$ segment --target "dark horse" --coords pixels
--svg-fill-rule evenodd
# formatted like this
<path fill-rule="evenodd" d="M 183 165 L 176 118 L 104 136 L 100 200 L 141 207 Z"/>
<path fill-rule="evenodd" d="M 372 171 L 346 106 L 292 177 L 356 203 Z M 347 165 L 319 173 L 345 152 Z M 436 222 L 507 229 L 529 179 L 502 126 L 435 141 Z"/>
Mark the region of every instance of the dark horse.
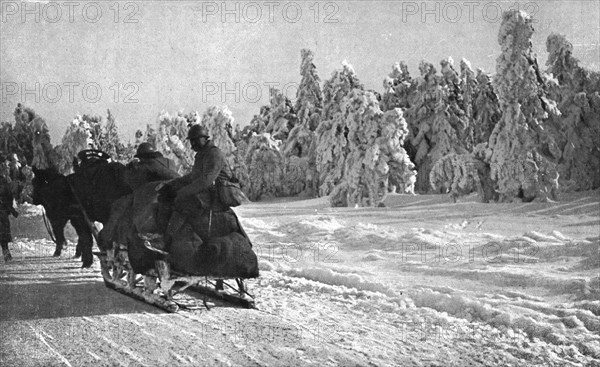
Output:
<path fill-rule="evenodd" d="M 66 244 L 66 240 L 64 234 L 64 228 L 69 220 L 76 231 L 78 236 L 78 240 L 75 257 L 82 256 L 83 267 L 89 267 L 93 264 L 92 248 L 93 242 L 92 233 L 77 203 L 67 181 L 67 177 L 52 169 L 39 170 L 35 168 L 33 170 L 35 175 L 32 181 L 33 187 L 33 193 L 32 197 L 34 205 L 41 205 L 44 207 L 50 226 L 55 237 L 56 248 L 53 256 L 60 256 L 63 248 Z"/>
<path fill-rule="evenodd" d="M 89 267 L 93 264 L 92 247 L 95 228 L 92 222 L 97 221 L 104 225 L 108 222 L 111 206 L 118 198 L 131 193 L 131 189 L 125 182 L 123 175 L 126 166 L 119 163 L 107 161 L 103 159 L 90 159 L 83 161 L 81 165 L 76 168 L 75 173 L 65 176 L 51 169 L 43 170 L 34 170 L 33 191 L 34 204 L 43 205 L 46 210 L 53 230 L 56 235 L 57 245 L 55 256 L 59 255 L 64 243 L 64 228 L 69 219 L 79 236 L 77 248 L 82 252 L 82 267 Z"/>

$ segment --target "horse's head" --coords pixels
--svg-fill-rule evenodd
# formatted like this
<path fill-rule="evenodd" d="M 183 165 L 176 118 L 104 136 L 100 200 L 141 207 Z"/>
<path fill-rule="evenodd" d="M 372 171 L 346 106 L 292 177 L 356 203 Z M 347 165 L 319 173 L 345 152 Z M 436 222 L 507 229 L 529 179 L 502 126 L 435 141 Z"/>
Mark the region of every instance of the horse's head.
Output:
<path fill-rule="evenodd" d="M 38 169 L 34 166 L 32 170 L 34 175 L 32 181 L 33 192 L 32 197 L 34 205 L 45 205 L 50 200 L 55 199 L 59 199 L 59 191 L 66 177 L 54 169 Z"/>

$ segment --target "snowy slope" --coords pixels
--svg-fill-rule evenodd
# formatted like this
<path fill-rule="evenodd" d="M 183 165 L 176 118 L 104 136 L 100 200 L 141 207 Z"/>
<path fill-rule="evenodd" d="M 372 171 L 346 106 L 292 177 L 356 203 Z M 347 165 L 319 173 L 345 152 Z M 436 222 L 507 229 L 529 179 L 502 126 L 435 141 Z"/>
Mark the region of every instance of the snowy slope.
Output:
<path fill-rule="evenodd" d="M 14 222 L 13 263 L 0 265 L 2 365 L 179 365 L 258 366 L 321 365 L 384 366 L 480 366 L 493 365 L 520 366 L 600 366 L 600 302 L 599 253 L 600 197 L 597 191 L 572 194 L 559 203 L 503 204 L 480 204 L 466 199 L 455 205 L 445 196 L 388 196 L 384 208 L 329 208 L 327 199 L 285 200 L 250 204 L 236 209 L 260 259 L 261 277 L 249 284 L 257 298 L 258 310 L 246 310 L 220 304 L 214 310 L 183 311 L 173 316 L 104 288 L 97 264 L 89 271 L 78 270 L 79 262 L 68 258 L 73 252 L 72 246 L 61 259 L 50 258 L 53 246 L 44 235 L 42 222 L 33 209 Z"/>

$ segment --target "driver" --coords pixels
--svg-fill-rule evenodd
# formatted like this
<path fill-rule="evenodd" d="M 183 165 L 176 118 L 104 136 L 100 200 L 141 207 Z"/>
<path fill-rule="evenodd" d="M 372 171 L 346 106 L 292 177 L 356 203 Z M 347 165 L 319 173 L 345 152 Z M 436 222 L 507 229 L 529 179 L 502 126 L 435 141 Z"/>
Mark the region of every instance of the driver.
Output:
<path fill-rule="evenodd" d="M 219 203 L 213 199 L 216 194 L 215 183 L 224 180 L 228 180 L 233 176 L 224 154 L 211 140 L 208 130 L 197 123 L 189 129 L 187 137 L 190 141 L 192 149 L 196 152 L 193 168 L 190 173 L 157 187 L 159 194 L 157 219 L 158 235 L 152 235 L 154 239 L 164 240 L 163 244 L 168 246 L 170 239 L 164 237 L 173 208 L 187 217 L 197 216 L 198 208 L 211 209 Z"/>

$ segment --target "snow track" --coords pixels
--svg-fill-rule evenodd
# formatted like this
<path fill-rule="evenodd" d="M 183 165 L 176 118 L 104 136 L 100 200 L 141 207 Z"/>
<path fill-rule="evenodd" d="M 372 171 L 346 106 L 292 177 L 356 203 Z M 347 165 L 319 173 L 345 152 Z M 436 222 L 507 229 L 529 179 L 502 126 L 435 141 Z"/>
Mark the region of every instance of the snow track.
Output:
<path fill-rule="evenodd" d="M 14 261 L 0 268 L 1 350 L 0 359 L 2 366 L 155 366 L 159 365 L 272 366 L 302 365 L 411 366 L 589 366 L 600 365 L 600 305 L 598 267 L 600 241 L 592 226 L 574 225 L 573 217 L 561 214 L 591 202 L 584 199 L 576 205 L 557 204 L 548 207 L 515 205 L 502 207 L 506 217 L 489 214 L 490 205 L 469 204 L 469 216 L 462 215 L 457 206 L 432 202 L 438 219 L 423 221 L 414 218 L 426 217 L 427 208 L 335 209 L 321 207 L 318 201 L 249 205 L 239 210 L 242 221 L 254 243 L 260 259 L 261 278 L 249 282 L 250 292 L 256 295 L 258 310 L 248 310 L 221 304 L 209 312 L 203 309 L 169 314 L 105 288 L 96 263 L 93 270 L 80 270 L 80 261 L 67 258 L 50 258 L 54 246 L 48 241 L 17 236 L 13 249 Z M 597 217 L 586 215 L 576 219 L 582 223 L 595 222 Z M 505 219 L 520 223 L 518 227 L 502 228 Z M 539 215 L 541 209 L 553 217 Z M 411 218 L 401 216 L 409 210 Z"/>

